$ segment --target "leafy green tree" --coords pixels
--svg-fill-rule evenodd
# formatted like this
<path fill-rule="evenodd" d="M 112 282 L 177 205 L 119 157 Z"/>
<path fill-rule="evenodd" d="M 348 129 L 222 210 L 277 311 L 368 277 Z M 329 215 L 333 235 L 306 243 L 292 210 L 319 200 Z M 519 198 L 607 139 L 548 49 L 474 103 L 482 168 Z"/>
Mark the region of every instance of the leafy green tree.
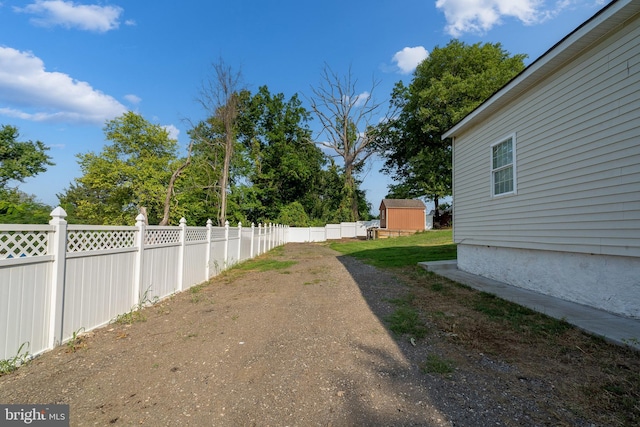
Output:
<path fill-rule="evenodd" d="M 156 224 L 163 218 L 166 191 L 172 174 L 177 168 L 180 161 L 177 156 L 177 141 L 170 138 L 168 133 L 162 126 L 149 123 L 140 115 L 132 112 L 128 112 L 106 123 L 104 130 L 106 140 L 110 141 L 99 154 L 91 152 L 78 155 L 80 167 L 83 174 L 59 197 L 62 205 L 68 212 L 70 220 L 94 224 L 124 224 L 133 222 L 142 207 L 146 211 L 149 223 Z M 177 209 L 173 214 L 179 218 L 184 213 Z"/>
<path fill-rule="evenodd" d="M 245 98 L 240 110 L 239 125 L 239 137 L 248 156 L 249 168 L 246 179 L 252 190 L 241 193 L 243 197 L 250 197 L 252 202 L 237 205 L 246 206 L 245 213 L 248 220 L 255 222 L 274 220 L 281 215 L 282 209 L 289 207 L 296 201 L 308 216 L 320 190 L 320 176 L 326 159 L 322 152 L 311 140 L 311 131 L 308 126 L 309 114 L 302 106 L 296 94 L 287 101 L 283 94 L 272 95 L 266 86 L 262 86 L 254 96 Z"/>
<path fill-rule="evenodd" d="M 435 47 L 429 57 L 419 64 L 408 87 L 401 82 L 397 83 L 392 94 L 391 104 L 396 113 L 392 119 L 378 125 L 370 132 L 380 153 L 386 160 L 382 171 L 392 176 L 396 183 L 391 188 L 391 193 L 397 197 L 425 197 L 435 201 L 437 213 L 438 199 L 451 194 L 451 142 L 441 140 L 442 134 L 452 127 L 516 75 L 523 70 L 525 55 L 519 54 L 511 56 L 498 44 L 478 44 L 469 45 L 457 40 L 452 40 L 443 48 Z"/>
<path fill-rule="evenodd" d="M 334 165 L 326 168 L 327 158 L 312 140 L 308 122 L 311 117 L 296 95 L 288 99 L 282 94 L 271 94 L 264 85 L 254 94 L 244 89 L 236 94 L 237 108 L 233 131 L 235 139 L 229 166 L 225 217 L 232 223 L 241 222 L 245 225 L 285 220 L 299 224 L 323 224 L 330 221 L 348 221 L 351 217 L 351 199 L 345 185 L 344 170 Z M 181 180 L 179 198 L 181 205 L 189 207 L 189 220 L 205 221 L 209 218 L 219 218 L 220 199 L 222 184 L 220 178 L 223 173 L 226 150 L 226 129 L 223 122 L 215 114 L 193 126 L 189 133 L 193 141 L 192 164 Z M 357 187 L 358 209 L 366 215 L 370 212 L 363 193 Z"/>
<path fill-rule="evenodd" d="M 27 224 L 36 224 L 47 223 L 50 218 L 51 207 L 37 201 L 35 197 L 25 193 L 16 188 L 9 188 L 10 182 L 23 183 L 25 179 L 46 171 L 47 166 L 55 165 L 47 153 L 49 148 L 39 141 L 17 141 L 20 138 L 18 128 L 8 125 L 2 125 L 0 129 L 0 223 Z"/>
<path fill-rule="evenodd" d="M 312 210 L 311 218 L 314 225 L 323 225 L 327 223 L 336 223 L 352 221 L 352 208 L 351 203 L 350 190 L 345 184 L 344 169 L 338 166 L 331 158 L 329 166 L 321 171 L 319 179 L 320 179 L 319 191 L 314 198 L 315 203 Z M 361 220 L 366 220 L 370 218 L 370 213 L 371 207 L 366 200 L 365 192 L 360 189 L 360 181 L 355 180 L 357 202 Z"/>
<path fill-rule="evenodd" d="M 18 141 L 19 133 L 17 128 L 9 125 L 3 125 L 0 129 L 0 189 L 5 189 L 10 181 L 24 182 L 25 178 L 31 177 L 39 173 L 46 171 L 46 167 L 54 165 L 51 161 L 51 157 L 46 153 L 49 149 L 40 141 Z"/>
<path fill-rule="evenodd" d="M 277 219 L 277 223 L 297 227 L 306 227 L 310 226 L 310 219 L 304 208 L 300 202 L 296 201 L 282 207 L 281 206 L 280 212 Z"/>
<path fill-rule="evenodd" d="M 36 200 L 35 196 L 27 194 L 17 189 L 0 189 L 0 223 L 11 224 L 47 224 L 51 218 L 50 213 L 53 209 L 52 207 L 40 202 Z"/>

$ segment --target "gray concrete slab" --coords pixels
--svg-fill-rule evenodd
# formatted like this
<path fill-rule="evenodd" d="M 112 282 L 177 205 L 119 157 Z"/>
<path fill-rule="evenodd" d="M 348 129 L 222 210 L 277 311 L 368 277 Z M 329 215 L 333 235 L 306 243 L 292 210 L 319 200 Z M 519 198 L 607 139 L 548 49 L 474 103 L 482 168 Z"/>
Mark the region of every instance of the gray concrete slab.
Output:
<path fill-rule="evenodd" d="M 501 298 L 532 309 L 558 319 L 562 319 L 574 325 L 585 332 L 602 337 L 608 341 L 619 345 L 628 346 L 640 351 L 640 320 L 621 316 L 591 307 L 553 297 L 462 271 L 457 268 L 457 261 L 422 262 L 418 264 L 427 270 L 478 290 L 493 294 Z"/>

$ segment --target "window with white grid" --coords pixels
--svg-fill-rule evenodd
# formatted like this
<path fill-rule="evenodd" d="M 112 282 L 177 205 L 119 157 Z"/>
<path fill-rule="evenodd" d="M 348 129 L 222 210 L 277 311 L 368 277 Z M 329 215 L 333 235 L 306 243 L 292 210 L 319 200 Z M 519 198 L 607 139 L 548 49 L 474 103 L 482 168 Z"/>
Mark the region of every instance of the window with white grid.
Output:
<path fill-rule="evenodd" d="M 516 193 L 516 153 L 515 134 L 496 143 L 491 146 L 491 169 L 492 195 L 497 196 Z"/>

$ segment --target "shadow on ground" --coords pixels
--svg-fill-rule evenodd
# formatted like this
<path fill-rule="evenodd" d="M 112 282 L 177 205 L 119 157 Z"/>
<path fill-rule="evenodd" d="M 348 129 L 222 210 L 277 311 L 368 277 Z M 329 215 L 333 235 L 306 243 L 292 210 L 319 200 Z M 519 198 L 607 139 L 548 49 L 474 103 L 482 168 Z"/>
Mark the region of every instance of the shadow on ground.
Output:
<path fill-rule="evenodd" d="M 431 407 L 431 414 L 440 414 L 442 425 L 468 426 L 489 425 L 521 426 L 571 424 L 581 426 L 583 421 L 554 402 L 553 386 L 542 379 L 524 377 L 518 368 L 502 360 L 496 360 L 490 355 L 474 352 L 449 343 L 445 333 L 438 330 L 425 319 L 421 319 L 428 330 L 425 338 L 411 340 L 409 335 L 397 335 L 389 330 L 388 318 L 398 307 L 400 302 L 412 294 L 412 287 L 400 281 L 388 271 L 366 264 L 351 256 L 338 255 L 338 259 L 356 283 L 371 311 L 387 329 L 388 333 L 393 337 L 406 362 L 406 366 L 394 371 L 397 390 L 402 390 L 401 383 L 407 383 L 416 395 L 426 396 L 427 402 L 413 402 L 414 405 L 424 404 Z M 429 360 L 450 361 L 453 367 L 451 372 L 425 371 Z M 386 249 L 372 249 L 356 253 L 360 259 L 380 259 L 386 254 Z M 424 420 L 422 425 L 434 425 L 434 419 Z M 405 257 L 411 252 L 411 248 L 405 248 Z M 441 249 L 450 253 L 452 249 L 445 246 Z M 402 264 L 406 266 L 408 262 L 405 258 Z M 433 248 L 428 248 L 428 252 L 433 253 Z M 397 251 L 393 248 L 389 256 Z M 414 420 L 417 426 L 421 420 Z M 413 247 L 419 252 L 421 248 Z"/>

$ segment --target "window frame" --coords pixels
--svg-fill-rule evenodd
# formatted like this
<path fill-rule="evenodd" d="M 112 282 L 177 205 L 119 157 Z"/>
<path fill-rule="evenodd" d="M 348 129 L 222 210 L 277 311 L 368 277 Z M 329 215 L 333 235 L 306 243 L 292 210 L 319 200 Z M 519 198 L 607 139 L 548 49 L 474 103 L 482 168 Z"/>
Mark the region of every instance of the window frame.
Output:
<path fill-rule="evenodd" d="M 490 145 L 489 156 L 490 154 L 490 172 L 491 194 L 491 198 L 496 198 L 513 195 L 517 195 L 517 171 L 516 158 L 517 160 L 516 151 L 516 134 L 515 132 L 498 140 Z M 511 139 L 512 156 L 511 163 L 495 168 L 493 161 L 494 160 L 493 155 L 494 147 L 507 142 L 507 141 Z M 510 167 L 512 168 L 512 174 L 513 186 L 511 191 L 496 194 L 495 189 L 495 176 L 497 171 L 498 172 L 506 169 Z"/>

